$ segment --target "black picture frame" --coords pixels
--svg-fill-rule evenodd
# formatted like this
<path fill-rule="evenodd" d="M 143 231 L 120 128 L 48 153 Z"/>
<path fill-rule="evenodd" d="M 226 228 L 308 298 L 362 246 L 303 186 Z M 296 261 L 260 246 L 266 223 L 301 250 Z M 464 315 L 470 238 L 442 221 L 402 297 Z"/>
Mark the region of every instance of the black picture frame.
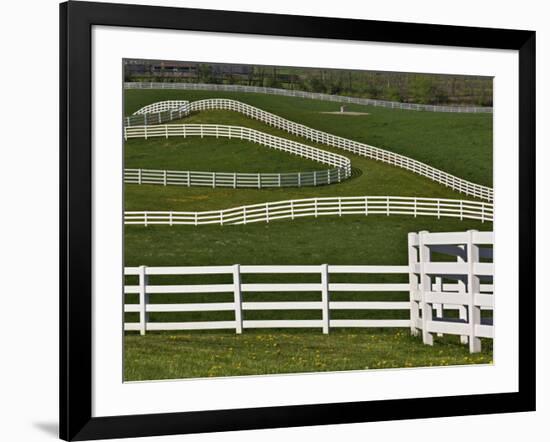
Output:
<path fill-rule="evenodd" d="M 466 27 L 268 14 L 83 2 L 68 2 L 60 5 L 60 309 L 60 437 L 65 440 L 83 440 L 329 424 L 512 412 L 535 410 L 535 32 L 531 31 Z M 93 25 L 185 30 L 401 43 L 516 50 L 519 54 L 519 236 L 519 274 L 523 289 L 519 310 L 519 392 L 390 400 L 157 414 L 92 417 L 92 222 L 92 140 L 91 31 Z"/>

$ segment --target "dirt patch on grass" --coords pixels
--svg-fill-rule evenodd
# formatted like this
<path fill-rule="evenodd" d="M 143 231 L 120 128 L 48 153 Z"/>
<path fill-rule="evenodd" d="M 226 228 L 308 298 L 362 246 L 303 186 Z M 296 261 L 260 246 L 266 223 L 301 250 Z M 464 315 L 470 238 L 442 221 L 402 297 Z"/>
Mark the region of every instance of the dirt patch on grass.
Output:
<path fill-rule="evenodd" d="M 331 112 L 321 112 L 319 113 L 325 114 L 344 115 L 349 116 L 353 116 L 370 115 L 370 113 L 360 112 L 354 112 L 348 111 L 342 112 L 338 111 L 335 111 Z"/>

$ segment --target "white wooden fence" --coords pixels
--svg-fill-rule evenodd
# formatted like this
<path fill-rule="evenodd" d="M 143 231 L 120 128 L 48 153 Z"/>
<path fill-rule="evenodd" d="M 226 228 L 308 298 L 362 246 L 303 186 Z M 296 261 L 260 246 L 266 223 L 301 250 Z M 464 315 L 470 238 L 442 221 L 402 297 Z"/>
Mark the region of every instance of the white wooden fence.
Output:
<path fill-rule="evenodd" d="M 140 169 L 124 169 L 124 182 L 128 184 L 142 184 L 175 185 L 191 187 L 199 186 L 216 188 L 220 187 L 231 188 L 257 188 L 306 187 L 335 184 L 342 181 L 346 177 L 345 170 L 338 168 L 325 170 L 306 172 L 284 173 L 239 173 L 195 171 L 183 171 Z"/>
<path fill-rule="evenodd" d="M 493 338 L 493 318 L 482 318 L 481 310 L 494 310 L 494 289 L 493 285 L 494 269 L 492 260 L 494 239 L 493 232 L 480 232 L 471 230 L 466 232 L 438 233 L 421 232 L 417 233 L 410 233 L 408 238 L 410 283 L 411 317 L 411 332 L 415 335 L 422 333 L 424 344 L 433 345 L 433 333 L 460 335 L 463 343 L 469 342 L 470 353 L 481 351 L 481 338 Z M 434 253 L 452 257 L 452 261 L 434 261 Z M 459 317 L 445 315 L 450 311 L 459 310 Z"/>
<path fill-rule="evenodd" d="M 490 203 L 462 200 L 410 197 L 388 196 L 361 196 L 357 197 L 325 197 L 269 202 L 221 210 L 194 212 L 168 211 L 124 211 L 124 223 L 128 225 L 193 225 L 197 226 L 210 224 L 227 225 L 274 221 L 280 219 L 293 219 L 307 217 L 361 215 L 367 216 L 372 215 L 398 215 L 447 217 L 485 221 L 493 221 L 493 205 Z"/>
<path fill-rule="evenodd" d="M 400 167 L 444 185 L 456 191 L 485 200 L 493 201 L 493 189 L 489 187 L 470 182 L 411 158 L 363 143 L 337 136 L 296 123 L 255 107 L 235 100 L 223 99 L 208 99 L 190 102 L 188 109 L 184 107 L 177 111 L 173 111 L 176 119 L 193 111 L 197 111 L 215 109 L 230 110 L 242 113 L 251 118 L 256 119 L 274 127 L 319 143 L 349 151 L 355 154 Z M 125 137 L 129 138 L 127 131 L 131 133 L 133 128 L 125 127 Z M 129 122 L 128 118 L 144 118 L 145 116 L 127 117 L 125 124 Z M 157 136 L 168 136 L 157 130 Z M 159 113 L 156 117 L 160 120 L 163 114 Z M 146 133 L 139 136 L 147 138 Z M 145 132 L 149 129 L 141 129 L 141 132 Z"/>
<path fill-rule="evenodd" d="M 469 113 L 493 113 L 493 107 L 467 106 L 435 105 L 396 102 L 392 101 L 334 95 L 302 91 L 283 89 L 241 85 L 192 83 L 142 82 L 126 82 L 124 85 L 125 89 L 166 89 L 238 92 L 257 93 L 287 96 L 311 99 L 341 103 L 350 103 L 395 109 L 434 112 Z"/>
<path fill-rule="evenodd" d="M 470 353 L 482 351 L 480 338 L 494 338 L 492 317 L 482 319 L 481 310 L 494 311 L 493 263 L 481 261 L 492 259 L 493 232 L 469 232 L 426 233 L 411 233 L 408 238 L 409 264 L 404 266 L 332 265 L 248 265 L 181 267 L 125 267 L 125 276 L 138 276 L 137 284 L 125 284 L 124 295 L 139 294 L 137 303 L 124 303 L 124 313 L 139 313 L 139 322 L 124 322 L 125 331 L 138 331 L 142 334 L 157 330 L 188 330 L 233 329 L 238 333 L 248 328 L 319 328 L 327 335 L 332 327 L 407 327 L 415 336 L 422 332 L 424 344 L 433 345 L 433 333 L 460 335 L 463 343 L 469 342 Z M 159 322 L 149 320 L 149 313 L 229 311 L 234 313 L 234 320 Z M 336 292 L 378 292 L 409 292 L 409 301 L 333 301 L 330 295 Z M 247 320 L 244 316 L 245 311 L 318 310 L 322 319 Z M 372 310 L 387 311 L 402 310 L 409 311 L 409 319 L 331 319 L 331 312 L 336 310 Z M 202 275 L 206 278 L 213 275 L 231 275 L 231 282 L 212 284 L 149 284 L 149 276 L 170 276 Z M 156 294 L 177 294 L 185 301 L 185 294 L 214 294 L 229 293 L 234 296 L 231 302 L 204 302 L 196 303 L 182 302 L 163 304 L 153 301 Z M 407 283 L 387 283 L 331 282 L 331 275 L 338 274 L 388 275 L 393 274 L 409 275 Z M 319 292 L 319 299 L 312 301 L 273 301 L 269 299 L 251 302 L 242 299 L 245 293 L 272 293 L 276 292 L 294 293 Z M 242 275 L 259 275 L 303 274 L 318 275 L 318 282 L 242 283 Z M 456 258 L 456 262 L 435 262 L 430 258 L 433 252 L 450 255 Z"/>
<path fill-rule="evenodd" d="M 131 115 L 124 118 L 124 127 L 130 126 L 149 125 L 160 124 L 187 116 L 190 112 L 189 101 L 185 100 L 167 100 L 150 104 L 143 107 L 138 110 Z"/>
<path fill-rule="evenodd" d="M 409 310 L 411 302 L 379 301 L 330 301 L 330 292 L 409 292 L 409 283 L 331 283 L 328 275 L 341 274 L 409 274 L 408 266 L 361 266 L 305 265 L 300 266 L 274 265 L 265 266 L 236 264 L 232 266 L 184 267 L 125 267 L 125 276 L 137 275 L 139 280 L 137 285 L 125 285 L 124 294 L 139 294 L 139 304 L 125 304 L 124 312 L 139 312 L 139 322 L 125 322 L 124 329 L 130 331 L 139 331 L 144 335 L 146 331 L 161 330 L 233 329 L 238 333 L 247 328 L 322 328 L 324 333 L 329 333 L 329 328 L 344 327 L 410 327 L 410 319 L 330 319 L 330 310 Z M 147 314 L 151 312 L 196 312 L 199 311 L 233 311 L 235 319 L 230 321 L 188 322 L 150 322 Z M 219 284 L 151 285 L 147 282 L 150 275 L 214 275 L 232 275 L 232 283 Z M 243 320 L 243 312 L 251 310 L 319 310 L 322 314 L 322 319 L 308 320 Z M 167 293 L 184 295 L 191 293 L 211 294 L 216 293 L 233 293 L 233 302 L 223 302 L 160 304 L 150 302 L 150 295 Z M 308 274 L 319 275 L 319 282 L 309 283 L 242 283 L 241 276 L 251 274 Z M 275 301 L 247 302 L 243 301 L 243 294 L 261 292 L 290 292 L 294 293 L 309 292 L 319 292 L 321 298 L 316 301 Z"/>
<path fill-rule="evenodd" d="M 124 133 L 125 139 L 144 138 L 192 137 L 192 136 L 240 139 L 256 143 L 274 149 L 279 150 L 341 169 L 343 174 L 342 179 L 351 177 L 351 162 L 347 157 L 283 138 L 261 132 L 257 130 L 239 126 L 208 124 L 170 124 L 168 125 L 138 126 L 124 127 Z"/>
<path fill-rule="evenodd" d="M 179 110 L 183 108 L 187 108 L 190 102 L 186 100 L 167 100 L 150 104 L 141 108 L 132 115 L 143 115 L 155 113 L 175 110 Z"/>

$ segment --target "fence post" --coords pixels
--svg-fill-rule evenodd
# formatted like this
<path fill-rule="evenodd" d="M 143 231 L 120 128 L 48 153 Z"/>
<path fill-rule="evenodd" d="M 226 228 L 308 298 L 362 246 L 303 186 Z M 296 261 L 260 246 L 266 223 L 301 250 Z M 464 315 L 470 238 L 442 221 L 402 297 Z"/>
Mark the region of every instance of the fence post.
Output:
<path fill-rule="evenodd" d="M 433 335 L 427 331 L 428 323 L 432 321 L 433 317 L 432 305 L 426 302 L 426 293 L 431 290 L 431 278 L 425 271 L 425 263 L 430 262 L 430 248 L 424 244 L 425 235 L 429 233 L 428 231 L 421 231 L 419 234 L 419 253 L 420 275 L 421 304 L 422 310 L 422 329 L 423 343 L 429 345 L 433 345 Z"/>
<path fill-rule="evenodd" d="M 259 172 L 257 175 L 258 187 L 258 189 L 261 189 L 261 177 Z"/>
<path fill-rule="evenodd" d="M 419 332 L 417 326 L 417 322 L 420 318 L 419 305 L 416 299 L 419 288 L 418 277 L 416 274 L 415 268 L 418 263 L 418 255 L 416 247 L 414 245 L 419 235 L 411 231 L 408 235 L 408 253 L 409 275 L 409 287 L 410 309 L 410 325 L 411 335 L 418 336 Z"/>
<path fill-rule="evenodd" d="M 163 172 L 163 176 L 164 186 L 168 185 L 167 184 L 167 172 L 165 169 Z"/>
<path fill-rule="evenodd" d="M 212 175 L 212 188 L 215 188 L 216 186 L 216 172 L 213 172 Z"/>
<path fill-rule="evenodd" d="M 390 200 L 388 195 L 386 198 L 386 208 L 387 216 L 391 215 L 390 214 Z"/>
<path fill-rule="evenodd" d="M 463 305 L 459 305 L 458 310 L 459 308 L 459 318 L 465 322 L 467 322 L 467 308 Z M 458 293 L 465 295 L 466 293 L 466 284 L 463 278 L 457 281 L 458 287 Z M 457 245 L 462 250 L 464 255 L 457 255 L 457 262 L 467 262 L 464 256 L 466 252 L 464 245 Z M 468 335 L 460 335 L 460 341 L 463 345 L 468 343 Z"/>
<path fill-rule="evenodd" d="M 470 327 L 469 340 L 469 345 L 470 353 L 481 352 L 481 339 L 477 337 L 475 327 L 481 323 L 481 308 L 475 305 L 475 296 L 480 290 L 480 284 L 479 277 L 474 274 L 474 267 L 477 262 L 479 262 L 479 247 L 473 243 L 473 235 L 478 232 L 475 230 L 469 230 L 468 233 L 467 254 L 468 266 L 468 281 L 467 286 L 469 298 L 468 309 L 468 323 Z"/>
<path fill-rule="evenodd" d="M 317 186 L 317 171 L 314 171 L 313 174 L 313 185 L 316 186 Z"/>
<path fill-rule="evenodd" d="M 147 286 L 147 281 L 146 266 L 139 266 L 139 307 L 140 329 L 140 334 L 145 336 L 146 332 L 146 327 L 148 320 L 147 306 L 148 302 L 148 297 L 146 288 Z"/>
<path fill-rule="evenodd" d="M 142 182 L 142 173 L 141 169 L 138 169 L 138 184 L 140 184 L 141 186 Z"/>
<path fill-rule="evenodd" d="M 237 173 L 234 173 L 233 176 L 233 188 L 236 189 L 237 187 Z"/>
<path fill-rule="evenodd" d="M 435 278 L 434 291 L 438 292 L 442 292 L 443 290 L 442 277 L 440 276 L 436 276 Z M 435 304 L 434 307 L 436 312 L 435 316 L 437 317 L 435 318 L 443 318 L 443 305 L 442 303 L 440 304 Z M 437 333 L 438 338 L 443 336 L 443 334 L 441 333 Z"/>
<path fill-rule="evenodd" d="M 242 308 L 241 278 L 240 271 L 240 265 L 236 263 L 233 267 L 233 275 L 234 297 L 235 323 L 236 334 L 241 334 L 243 329 Z"/>
<path fill-rule="evenodd" d="M 323 264 L 320 266 L 321 278 L 321 283 L 322 305 L 322 312 L 323 334 L 329 334 L 330 322 L 330 306 L 329 285 L 328 264 Z"/>

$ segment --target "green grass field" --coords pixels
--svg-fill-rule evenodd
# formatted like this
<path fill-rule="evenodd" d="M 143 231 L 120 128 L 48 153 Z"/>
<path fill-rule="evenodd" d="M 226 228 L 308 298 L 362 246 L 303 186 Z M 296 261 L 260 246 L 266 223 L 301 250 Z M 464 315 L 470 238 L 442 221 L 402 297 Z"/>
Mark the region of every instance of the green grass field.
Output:
<path fill-rule="evenodd" d="M 200 91 L 140 90 L 126 90 L 125 94 L 127 115 L 148 104 L 158 101 L 176 99 L 192 101 L 209 98 L 229 98 L 241 101 L 311 127 L 409 156 L 462 178 L 484 185 L 492 186 L 492 114 L 467 114 L 403 111 L 370 106 L 350 105 L 346 108 L 350 111 L 368 112 L 366 116 L 343 116 L 320 113 L 339 110 L 338 104 L 324 101 L 248 93 L 240 93 Z M 224 124 L 217 119 L 211 122 Z"/>
<path fill-rule="evenodd" d="M 131 334 L 126 335 L 125 380 L 130 381 L 162 379 L 232 376 L 354 370 L 478 364 L 492 363 L 492 341 L 483 342 L 483 352 L 471 356 L 465 346 L 457 345 L 456 338 L 436 338 L 434 347 L 424 346 L 418 338 L 411 337 L 408 330 L 386 330 L 370 329 L 349 331 L 341 329 L 325 336 L 316 331 L 303 331 L 292 333 L 284 331 L 251 331 L 241 335 L 211 332 L 176 334 L 159 333 L 142 336 Z"/>
<path fill-rule="evenodd" d="M 309 160 L 250 142 L 242 140 L 192 137 L 188 138 L 179 137 L 169 139 L 159 138 L 146 140 L 142 139 L 132 139 L 127 141 L 125 167 L 130 168 L 181 170 L 224 172 L 265 173 L 278 173 L 321 170 L 330 169 L 328 165 Z"/>
<path fill-rule="evenodd" d="M 491 342 L 483 344 L 483 353 L 471 356 L 456 337 L 437 339 L 434 347 L 424 346 L 419 338 L 410 337 L 406 329 L 339 329 L 324 337 L 319 330 L 280 330 L 246 331 L 240 337 L 231 332 L 156 332 L 143 336 L 127 333 L 125 339 L 125 380 L 132 380 L 344 370 L 480 363 L 491 363 L 492 357 Z M 169 266 L 251 264 L 344 264 L 403 265 L 407 263 L 407 233 L 413 231 L 492 230 L 492 223 L 453 219 L 377 215 L 288 220 L 239 226 L 125 226 L 125 265 Z M 486 115 L 411 112 L 349 105 L 349 110 L 367 111 L 370 115 L 357 117 L 320 114 L 337 108 L 337 104 L 285 97 L 207 92 L 126 90 L 126 112 L 130 113 L 146 104 L 167 99 L 197 99 L 223 96 L 240 100 L 309 126 L 399 152 L 478 183 L 491 185 L 491 118 Z M 141 185 L 125 185 L 125 210 L 168 210 L 197 211 L 219 209 L 270 201 L 329 196 L 389 195 L 472 199 L 405 170 L 300 139 L 234 112 L 206 111 L 191 115 L 179 122 L 229 124 L 249 127 L 342 154 L 351 158 L 354 171 L 353 177 L 339 184 L 316 187 L 269 189 L 239 189 Z M 324 165 L 243 141 L 194 137 L 128 141 L 125 146 L 125 168 L 136 168 L 238 172 L 287 172 L 326 169 Z M 152 321 L 233 320 L 232 312 L 150 313 Z M 318 319 L 320 311 L 245 311 L 245 319 Z M 319 293 L 257 293 L 245 295 L 245 301 L 318 300 Z M 330 293 L 333 300 L 408 300 L 408 293 Z M 332 318 L 408 318 L 408 311 L 336 311 Z M 246 282 L 310 282 L 311 275 L 269 275 L 267 280 L 254 275 L 246 275 Z M 224 275 L 205 277 L 159 277 L 151 283 L 227 282 Z M 185 294 L 185 302 L 229 301 L 231 297 L 225 294 Z M 151 295 L 152 303 L 181 302 L 181 295 Z M 404 275 L 379 275 L 376 282 L 406 282 Z M 347 281 L 374 282 L 362 275 L 339 275 Z M 136 314 L 126 314 L 126 321 L 136 321 Z M 136 302 L 136 298 L 128 295 L 127 302 Z"/>
<path fill-rule="evenodd" d="M 157 186 L 126 185 L 125 193 L 126 210 L 207 210 L 222 209 L 241 205 L 283 200 L 328 196 L 390 195 L 446 198 L 472 199 L 435 182 L 403 169 L 379 162 L 338 149 L 308 142 L 307 144 L 344 155 L 351 159 L 355 177 L 339 184 L 321 187 L 256 189 L 239 189 L 195 187 L 183 189 L 173 185 L 160 190 Z M 168 139 L 130 140 L 126 143 L 125 154 L 126 168 L 167 168 L 173 170 L 191 170 L 239 172 L 303 171 L 325 169 L 325 165 L 239 140 L 193 137 L 187 138 L 176 137 Z M 178 123 L 218 123 L 249 127 L 296 141 L 305 142 L 300 137 L 296 137 L 234 112 L 224 111 L 204 111 L 192 115 Z"/>

